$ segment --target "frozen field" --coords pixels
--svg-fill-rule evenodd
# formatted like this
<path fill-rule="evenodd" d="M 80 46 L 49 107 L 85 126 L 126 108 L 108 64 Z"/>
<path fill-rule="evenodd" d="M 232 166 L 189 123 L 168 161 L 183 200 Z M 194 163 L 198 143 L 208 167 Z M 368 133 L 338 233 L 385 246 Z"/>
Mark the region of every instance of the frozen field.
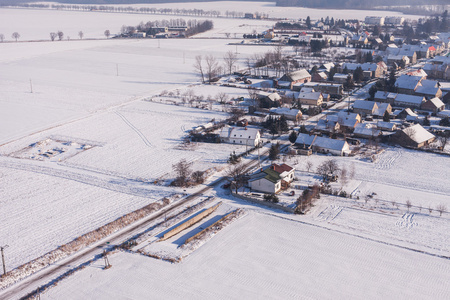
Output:
<path fill-rule="evenodd" d="M 110 257 L 112 268 L 107 271 L 101 269 L 102 261 L 65 280 L 43 295 L 48 299 L 77 299 L 89 297 L 99 299 L 121 298 L 142 299 L 148 298 L 163 299 L 252 299 L 259 298 L 282 299 L 306 298 L 319 299 L 332 297 L 336 299 L 377 299 L 394 297 L 398 299 L 446 299 L 448 295 L 448 283 L 450 279 L 450 265 L 447 260 L 422 254 L 309 225 L 253 212 L 227 227 L 181 263 L 173 264 L 134 254 L 120 253 Z"/>

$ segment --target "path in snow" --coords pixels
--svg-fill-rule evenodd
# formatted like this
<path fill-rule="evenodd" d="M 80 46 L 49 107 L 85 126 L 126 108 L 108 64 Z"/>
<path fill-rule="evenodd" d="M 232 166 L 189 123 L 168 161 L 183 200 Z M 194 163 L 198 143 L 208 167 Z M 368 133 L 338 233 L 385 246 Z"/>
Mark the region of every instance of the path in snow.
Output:
<path fill-rule="evenodd" d="M 323 221 L 329 221 L 327 222 L 333 221 L 342 211 L 343 209 L 344 208 L 337 205 L 331 205 L 321 212 L 319 214 L 316 219 L 316 220 Z"/>
<path fill-rule="evenodd" d="M 152 145 L 141 131 L 137 128 L 124 116 L 120 113 L 118 111 L 114 112 L 132 129 L 136 132 L 145 144 L 145 145 L 149 147 L 153 147 Z"/>
<path fill-rule="evenodd" d="M 378 161 L 376 165 L 376 169 L 387 169 L 385 170 L 391 169 L 396 160 L 398 160 L 402 155 L 402 154 L 401 150 L 397 147 L 396 146 L 395 151 L 395 152 L 390 149 L 389 150 L 385 150 Z"/>
<path fill-rule="evenodd" d="M 403 214 L 402 218 L 396 222 L 396 226 L 403 228 L 408 228 L 408 229 L 418 225 L 419 224 L 415 222 L 414 223 L 413 218 L 415 214 L 411 213 L 406 213 L 404 214 Z"/>

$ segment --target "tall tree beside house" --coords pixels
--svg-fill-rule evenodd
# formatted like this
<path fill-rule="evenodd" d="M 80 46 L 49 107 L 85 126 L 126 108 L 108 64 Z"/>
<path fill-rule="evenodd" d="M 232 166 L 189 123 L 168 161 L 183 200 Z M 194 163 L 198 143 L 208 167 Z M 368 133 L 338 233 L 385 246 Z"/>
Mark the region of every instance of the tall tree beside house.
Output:
<path fill-rule="evenodd" d="M 389 75 L 389 79 L 387 83 L 387 88 L 389 92 L 396 92 L 395 81 L 396 83 L 396 71 L 393 69 L 392 69 Z"/>
<path fill-rule="evenodd" d="M 383 121 L 386 122 L 390 122 L 390 116 L 388 112 L 389 111 L 385 111 L 384 115 L 383 116 Z"/>
<path fill-rule="evenodd" d="M 233 68 L 236 64 L 238 60 L 237 54 L 232 51 L 228 51 L 224 56 L 224 58 L 225 66 L 229 74 L 232 74 Z"/>
<path fill-rule="evenodd" d="M 277 159 L 280 152 L 280 144 L 278 143 L 276 144 L 272 144 L 272 145 L 269 151 L 269 159 L 272 160 L 272 161 Z"/>
<path fill-rule="evenodd" d="M 288 138 L 291 143 L 294 144 L 296 140 L 298 135 L 297 135 L 296 131 L 292 131 L 289 136 Z"/>
<path fill-rule="evenodd" d="M 196 72 L 200 75 L 203 84 L 204 82 L 205 84 L 205 69 L 203 65 L 203 59 L 202 55 L 197 55 L 195 58 L 194 68 Z"/>
<path fill-rule="evenodd" d="M 331 67 L 328 77 L 329 81 L 333 81 L 334 80 L 334 76 L 337 72 L 337 68 L 335 65 L 332 69 Z"/>
<path fill-rule="evenodd" d="M 377 25 L 375 26 L 374 27 L 372 35 L 374 36 L 377 36 L 378 37 L 381 31 L 379 26 Z"/>
<path fill-rule="evenodd" d="M 363 71 L 361 67 L 357 67 L 353 73 L 353 80 L 358 83 L 360 83 L 364 78 L 364 76 Z"/>
<path fill-rule="evenodd" d="M 306 25 L 308 28 L 309 30 L 311 27 L 311 21 L 310 16 L 307 16 L 306 21 Z"/>
<path fill-rule="evenodd" d="M 373 100 L 376 93 L 378 89 L 377 89 L 376 85 L 372 85 L 369 90 L 369 99 L 372 100 Z"/>
<path fill-rule="evenodd" d="M 348 90 L 353 88 L 354 86 L 354 82 L 350 74 L 347 77 L 347 78 L 343 85 L 345 89 L 347 89 Z"/>
<path fill-rule="evenodd" d="M 211 83 L 213 78 L 217 76 L 220 71 L 221 68 L 219 66 L 216 58 L 212 55 L 208 55 L 205 57 L 206 69 L 206 74 L 208 78 L 208 82 Z"/>

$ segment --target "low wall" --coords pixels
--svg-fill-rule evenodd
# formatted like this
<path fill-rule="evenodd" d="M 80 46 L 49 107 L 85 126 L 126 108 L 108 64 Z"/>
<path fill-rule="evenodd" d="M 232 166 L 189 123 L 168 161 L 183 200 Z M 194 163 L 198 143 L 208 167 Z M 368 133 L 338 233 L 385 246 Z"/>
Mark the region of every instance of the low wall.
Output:
<path fill-rule="evenodd" d="M 277 209 L 290 213 L 294 213 L 294 209 L 274 203 L 266 201 L 263 201 L 253 198 L 237 194 L 233 192 L 232 191 L 232 195 L 243 200 L 266 206 L 276 209 Z"/>
<path fill-rule="evenodd" d="M 217 209 L 222 203 L 223 202 L 220 202 L 214 206 L 209 208 L 191 219 L 188 220 L 178 226 L 166 233 L 161 237 L 159 241 L 162 241 L 166 240 L 182 231 L 190 227 L 209 215 Z"/>

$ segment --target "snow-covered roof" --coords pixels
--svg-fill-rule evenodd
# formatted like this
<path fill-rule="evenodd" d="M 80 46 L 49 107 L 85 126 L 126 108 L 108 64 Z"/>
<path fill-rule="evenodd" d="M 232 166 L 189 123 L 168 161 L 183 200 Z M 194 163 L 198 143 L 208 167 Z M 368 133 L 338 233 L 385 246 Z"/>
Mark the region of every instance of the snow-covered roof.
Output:
<path fill-rule="evenodd" d="M 346 141 L 342 140 L 333 139 L 325 137 L 319 137 L 319 136 L 315 139 L 314 143 L 314 147 L 315 146 L 326 149 L 341 151 L 343 150 L 347 143 Z"/>
<path fill-rule="evenodd" d="M 407 108 L 402 111 L 405 112 L 407 115 L 408 116 L 416 118 L 419 116 L 410 109 L 411 108 Z"/>
<path fill-rule="evenodd" d="M 296 116 L 300 113 L 301 115 L 301 111 L 298 109 L 292 109 L 284 107 L 279 107 L 275 108 L 270 108 L 270 112 L 276 114 L 281 115 Z"/>
<path fill-rule="evenodd" d="M 377 136 L 381 134 L 381 131 L 379 130 L 375 127 L 370 124 L 365 124 L 359 123 L 361 124 L 357 124 L 354 130 L 354 134 L 357 135 L 368 137 L 375 136 Z"/>
<path fill-rule="evenodd" d="M 428 102 L 432 104 L 437 108 L 440 108 L 446 105 L 437 97 L 436 97 L 434 98 L 433 98 L 427 101 Z"/>
<path fill-rule="evenodd" d="M 336 122 L 331 120 L 324 119 L 320 119 L 315 127 L 316 130 L 325 131 L 333 131 L 336 126 Z"/>
<path fill-rule="evenodd" d="M 436 137 L 433 134 L 429 132 L 419 124 L 416 124 L 403 130 L 402 131 L 407 135 L 415 142 L 419 144 L 430 140 Z"/>
<path fill-rule="evenodd" d="M 380 121 L 378 122 L 377 123 L 377 127 L 383 129 L 394 130 L 396 126 L 395 123 Z"/>
<path fill-rule="evenodd" d="M 281 100 L 281 96 L 277 93 L 276 92 L 272 93 L 268 92 L 260 91 L 256 94 L 261 98 L 262 97 L 266 97 L 272 101 L 277 101 Z"/>
<path fill-rule="evenodd" d="M 312 145 L 316 137 L 316 135 L 311 135 L 303 133 L 299 133 L 296 140 L 295 144 L 299 144 L 302 145 L 304 144 L 310 146 L 308 145 Z"/>
<path fill-rule="evenodd" d="M 416 106 L 421 104 L 423 102 L 424 98 L 423 96 L 419 96 L 404 94 L 397 94 L 396 98 L 395 99 L 396 102 L 400 102 L 406 104 L 416 105 Z"/>
<path fill-rule="evenodd" d="M 411 90 L 415 90 L 419 84 L 423 77 L 419 76 L 404 75 L 406 74 L 402 75 L 396 80 L 395 85 L 398 88 L 408 89 Z"/>
<path fill-rule="evenodd" d="M 359 114 L 355 113 L 352 113 L 341 111 L 336 115 L 330 115 L 326 118 L 330 121 L 336 122 L 343 126 L 349 127 L 353 127 L 359 122 L 360 118 Z"/>
<path fill-rule="evenodd" d="M 301 99 L 309 99 L 316 100 L 320 98 L 321 94 L 321 92 L 305 92 L 307 93 L 300 92 L 298 98 Z"/>
<path fill-rule="evenodd" d="M 378 116 L 383 116 L 386 111 L 390 106 L 390 104 L 388 103 L 381 103 L 377 102 L 377 108 L 374 112 L 373 115 Z"/>
<path fill-rule="evenodd" d="M 289 73 L 285 74 L 280 80 L 288 81 L 293 82 L 291 81 L 296 81 L 300 80 L 305 79 L 311 76 L 309 73 L 306 69 L 302 69 Z"/>
<path fill-rule="evenodd" d="M 420 69 L 412 70 L 406 73 L 406 75 L 417 76 L 423 77 L 421 78 L 427 77 L 427 73 L 421 68 Z"/>
<path fill-rule="evenodd" d="M 445 118 L 446 117 L 450 117 L 450 110 L 444 110 L 437 113 L 438 118 L 439 117 Z"/>
<path fill-rule="evenodd" d="M 256 139 L 260 131 L 256 128 L 241 127 L 237 127 L 227 126 L 229 125 L 225 126 L 220 130 L 219 135 L 222 138 L 231 138 L 229 137 L 243 138 Z"/>
<path fill-rule="evenodd" d="M 355 100 L 354 105 L 353 103 L 353 108 L 356 109 L 373 110 L 376 105 L 376 102 L 363 100 Z"/>
<path fill-rule="evenodd" d="M 355 63 L 344 63 L 343 68 L 343 69 L 347 68 L 347 69 L 352 71 L 356 70 L 357 67 L 362 67 L 360 68 L 364 71 L 373 71 L 377 70 L 378 66 L 376 63 L 365 63 L 361 64 Z"/>

